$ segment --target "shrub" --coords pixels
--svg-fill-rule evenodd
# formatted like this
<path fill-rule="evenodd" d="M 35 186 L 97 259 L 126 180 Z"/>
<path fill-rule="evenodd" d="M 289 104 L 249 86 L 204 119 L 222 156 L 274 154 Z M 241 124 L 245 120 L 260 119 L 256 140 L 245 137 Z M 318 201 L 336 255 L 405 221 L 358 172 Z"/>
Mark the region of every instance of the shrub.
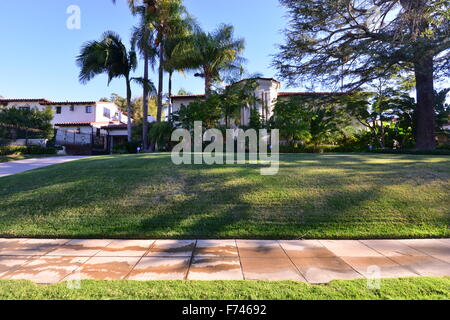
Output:
<path fill-rule="evenodd" d="M 140 147 L 141 147 L 141 143 L 136 141 L 131 141 L 133 142 L 128 142 L 120 144 L 114 146 L 113 151 L 113 153 L 120 154 L 126 154 L 124 153 L 132 154 L 136 154 L 137 152 L 137 148 Z"/>
<path fill-rule="evenodd" d="M 156 144 L 158 151 L 170 151 L 170 142 L 172 133 L 174 129 L 172 123 L 168 122 L 161 122 L 159 123 L 154 123 L 150 125 L 149 132 L 149 139 L 151 144 Z"/>
<path fill-rule="evenodd" d="M 27 148 L 26 146 L 0 146 L 0 156 L 3 156 L 15 154 L 26 154 Z"/>
<path fill-rule="evenodd" d="M 23 155 L 27 154 L 32 155 L 49 155 L 56 154 L 57 152 L 56 148 L 51 147 L 31 146 L 0 146 L 0 156 L 12 155 L 14 154 Z"/>
<path fill-rule="evenodd" d="M 55 154 L 57 153 L 57 149 L 52 147 L 33 146 L 32 146 L 28 146 L 27 149 L 27 154 L 34 155 L 42 154 L 49 155 Z"/>
<path fill-rule="evenodd" d="M 68 155 L 91 155 L 92 153 L 92 147 L 89 145 L 69 144 L 67 144 L 64 146 Z"/>

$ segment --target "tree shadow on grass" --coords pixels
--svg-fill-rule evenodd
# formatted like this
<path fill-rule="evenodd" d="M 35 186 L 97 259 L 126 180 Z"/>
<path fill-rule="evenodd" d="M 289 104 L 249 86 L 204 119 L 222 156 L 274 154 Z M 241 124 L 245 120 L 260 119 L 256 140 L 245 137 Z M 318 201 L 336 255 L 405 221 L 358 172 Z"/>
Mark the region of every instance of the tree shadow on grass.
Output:
<path fill-rule="evenodd" d="M 385 224 L 398 224 L 399 228 L 412 223 L 427 223 L 435 219 L 438 224 L 450 223 L 448 216 L 436 214 L 436 209 L 445 208 L 445 203 L 424 202 L 435 206 L 429 217 L 422 217 L 414 212 L 414 206 L 422 207 L 424 203 L 419 199 L 403 204 L 380 201 L 385 196 L 386 188 L 406 184 L 412 188 L 411 179 L 402 168 L 403 164 L 375 167 L 360 156 L 282 156 L 279 176 L 265 177 L 259 175 L 259 166 L 175 166 L 170 161 L 170 155 L 131 156 L 86 160 L 82 163 L 70 163 L 1 180 L 4 184 L 0 188 L 0 235 L 18 235 L 72 237 L 175 238 L 293 238 L 316 234 L 322 230 L 329 235 L 342 233 L 351 234 L 348 225 L 368 229 Z M 448 183 L 448 179 L 434 172 L 429 180 L 422 182 L 424 186 L 436 183 Z M 424 169 L 414 163 L 412 169 L 416 171 Z M 356 179 L 362 175 L 363 181 Z M 406 207 L 398 209 L 399 204 Z"/>

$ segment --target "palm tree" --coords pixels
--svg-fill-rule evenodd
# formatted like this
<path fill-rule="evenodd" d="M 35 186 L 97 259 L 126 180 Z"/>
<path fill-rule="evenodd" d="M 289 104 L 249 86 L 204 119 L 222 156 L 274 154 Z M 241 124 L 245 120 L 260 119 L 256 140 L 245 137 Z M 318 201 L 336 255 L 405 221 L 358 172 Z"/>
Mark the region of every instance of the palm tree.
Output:
<path fill-rule="evenodd" d="M 104 73 L 108 75 L 108 84 L 115 78 L 124 77 L 126 82 L 128 120 L 127 124 L 128 138 L 129 143 L 132 139 L 131 124 L 131 80 L 130 73 L 137 68 L 137 58 L 134 49 L 128 51 L 126 47 L 123 43 L 119 35 L 111 31 L 107 31 L 102 36 L 101 41 L 91 41 L 86 43 L 82 46 L 80 55 L 77 58 L 77 63 L 81 69 L 79 76 L 80 82 L 84 84 L 88 82 L 98 75 Z"/>
<path fill-rule="evenodd" d="M 164 65 L 165 67 L 165 42 L 179 30 L 185 23 L 184 19 L 188 15 L 186 9 L 182 4 L 182 0 L 151 0 L 147 2 L 148 6 L 148 10 L 147 14 L 148 22 L 156 32 L 156 39 L 155 44 L 158 48 L 159 58 L 159 63 L 158 78 L 159 82 L 158 87 L 158 105 L 157 120 L 159 123 L 162 119 L 163 97 Z"/>
<path fill-rule="evenodd" d="M 145 84 L 150 84 L 149 77 L 149 65 L 155 66 L 157 52 L 154 46 L 155 36 L 155 31 L 147 21 L 148 6 L 141 6 L 134 9 L 136 13 L 140 16 L 140 21 L 138 25 L 133 28 L 132 35 L 132 40 L 133 46 L 136 46 L 144 61 L 144 75 L 142 79 L 143 85 L 143 135 L 142 133 L 143 141 L 143 148 L 146 152 L 149 148 L 148 141 L 148 132 L 149 128 L 148 119 L 148 98 L 149 94 L 152 90 L 153 84 L 147 85 Z"/>
<path fill-rule="evenodd" d="M 194 32 L 198 32 L 200 29 L 195 19 L 186 13 L 182 20 L 179 21 L 177 26 L 174 27 L 170 36 L 168 36 L 164 44 L 164 69 L 168 74 L 168 86 L 169 108 L 169 117 L 171 113 L 172 105 L 171 97 L 172 95 L 172 80 L 174 72 L 178 71 L 182 72 L 190 67 L 190 62 L 188 54 L 185 50 L 189 45 L 191 39 Z"/>
<path fill-rule="evenodd" d="M 199 32 L 195 33 L 190 44 L 191 48 L 187 55 L 190 61 L 190 65 L 192 69 L 197 69 L 201 72 L 194 75 L 205 79 L 205 97 L 211 96 L 213 83 L 221 81 L 224 75 L 243 72 L 242 64 L 244 60 L 241 55 L 245 47 L 245 43 L 243 39 L 234 39 L 234 27 L 230 25 L 221 25 L 217 30 L 211 33 Z"/>

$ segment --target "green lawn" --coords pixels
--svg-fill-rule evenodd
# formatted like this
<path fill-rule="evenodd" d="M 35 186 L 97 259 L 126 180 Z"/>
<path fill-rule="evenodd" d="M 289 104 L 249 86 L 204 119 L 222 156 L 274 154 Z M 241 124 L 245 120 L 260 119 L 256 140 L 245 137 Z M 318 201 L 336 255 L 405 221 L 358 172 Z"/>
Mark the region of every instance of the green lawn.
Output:
<path fill-rule="evenodd" d="M 189 166 L 176 166 L 171 163 L 170 154 L 152 154 L 96 157 L 36 170 L 0 179 L 0 236 L 96 238 L 349 238 L 393 238 L 450 237 L 450 156 L 440 156 L 337 154 L 315 155 L 308 154 L 282 155 L 279 174 L 275 176 L 261 176 L 257 165 Z"/>
<path fill-rule="evenodd" d="M 367 280 L 341 281 L 335 281 L 325 285 L 310 285 L 298 282 L 263 282 L 241 281 L 217 281 L 211 282 L 189 281 L 162 281 L 144 282 L 122 281 L 82 281 L 79 289 L 69 289 L 67 283 L 61 283 L 49 286 L 38 285 L 28 281 L 0 281 L 0 300 L 28 299 L 41 300 L 118 300 L 206 300 L 301 300 L 376 300 L 403 299 L 412 300 L 435 299 L 450 299 L 450 277 L 444 278 L 420 278 L 386 279 L 382 280 L 380 289 L 370 290 L 367 285 Z"/>

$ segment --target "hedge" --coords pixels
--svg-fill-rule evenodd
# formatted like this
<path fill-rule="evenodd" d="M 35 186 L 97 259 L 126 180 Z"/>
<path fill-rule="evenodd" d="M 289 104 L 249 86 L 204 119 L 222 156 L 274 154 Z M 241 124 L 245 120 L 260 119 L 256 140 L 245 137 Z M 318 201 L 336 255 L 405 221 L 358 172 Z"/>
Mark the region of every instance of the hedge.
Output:
<path fill-rule="evenodd" d="M 13 154 L 22 155 L 35 155 L 48 154 L 52 155 L 57 153 L 56 149 L 51 147 L 31 146 L 0 146 L 0 156 L 13 155 Z"/>

